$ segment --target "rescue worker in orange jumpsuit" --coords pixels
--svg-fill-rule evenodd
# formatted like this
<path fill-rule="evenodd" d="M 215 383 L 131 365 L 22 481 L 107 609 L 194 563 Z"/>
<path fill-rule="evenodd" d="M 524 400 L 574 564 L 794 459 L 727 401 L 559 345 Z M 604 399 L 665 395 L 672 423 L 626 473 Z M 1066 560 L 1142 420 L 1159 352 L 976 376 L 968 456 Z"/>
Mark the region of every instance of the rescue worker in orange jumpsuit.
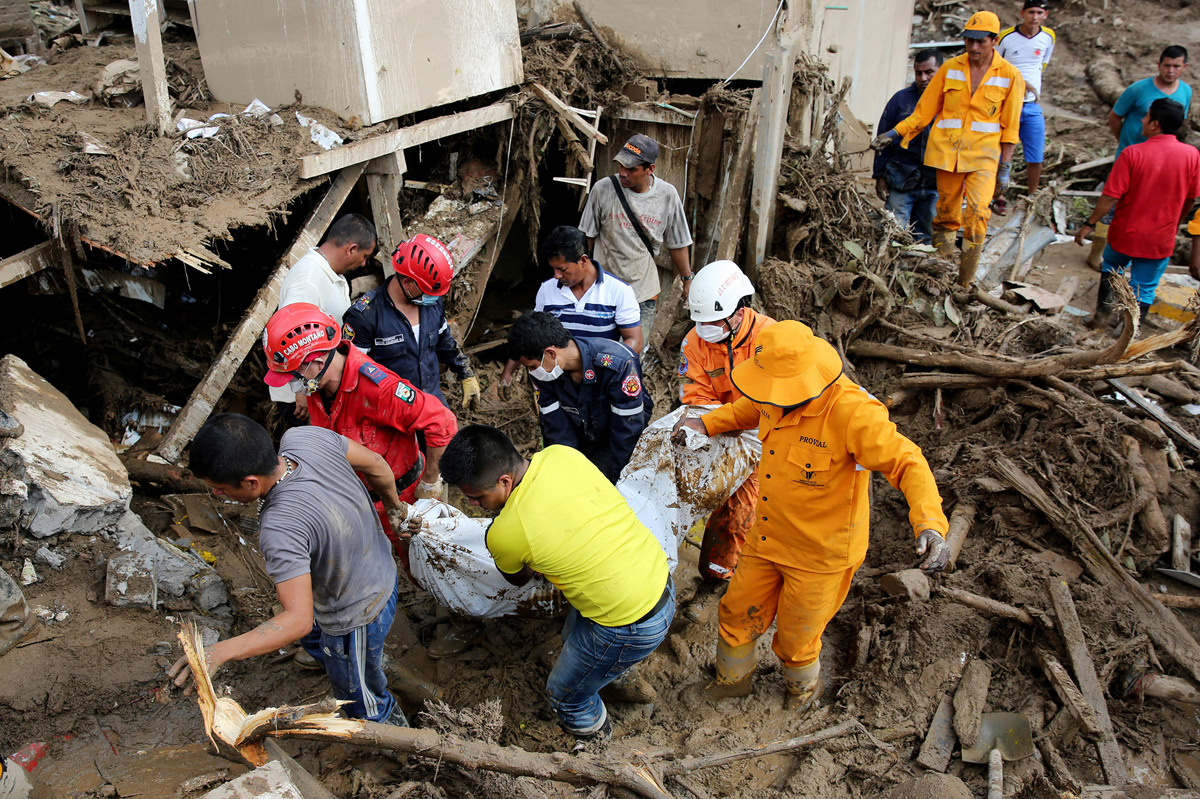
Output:
<path fill-rule="evenodd" d="M 997 15 L 983 10 L 970 17 L 963 34 L 966 53 L 945 61 L 923 93 L 912 115 L 875 139 L 871 147 L 880 150 L 900 138 L 903 148 L 932 122 L 925 154 L 925 164 L 937 170 L 938 201 L 932 228 L 933 244 L 942 258 L 951 259 L 957 230 L 964 232 L 958 284 L 968 287 L 974 279 L 991 212 L 989 207 L 997 185 L 1007 187 L 1014 147 L 1018 140 L 1025 89 L 1024 79 L 1018 69 L 994 51 L 1001 27 Z"/>
<path fill-rule="evenodd" d="M 842 362 L 836 350 L 801 323 L 789 319 L 763 329 L 751 357 L 734 368 L 731 382 L 745 396 L 698 419 L 683 419 L 675 430 L 681 440 L 684 426 L 707 435 L 757 427 L 764 447 L 759 469 L 761 489 L 753 523 L 728 590 L 720 602 L 715 681 L 704 689 L 706 699 L 749 695 L 756 661 L 756 640 L 776 621 L 773 649 L 782 662 L 786 686 L 785 708 L 807 710 L 821 694 L 819 653 L 822 633 L 846 598 L 853 575 L 864 561 L 868 542 L 871 471 L 879 471 L 907 497 L 918 554 L 927 555 L 920 567 L 929 574 L 944 570 L 950 555 L 945 539 L 948 526 L 934 477 L 919 448 L 896 430 L 884 405 L 842 374 Z"/>
<path fill-rule="evenodd" d="M 749 358 L 763 329 L 776 321 L 748 307 L 755 289 L 734 261 L 722 260 L 707 265 L 697 273 L 688 297 L 689 315 L 695 325 L 682 342 L 678 372 L 681 380 L 680 399 L 684 405 L 710 406 L 731 403 L 743 396 L 729 379 L 734 367 Z M 683 615 L 698 624 L 707 619 L 713 599 L 721 596 L 734 572 L 748 529 L 752 523 L 759 490 L 758 476 L 756 471 L 707 520 L 700 551 L 699 566 L 702 583 Z"/>
<path fill-rule="evenodd" d="M 435 396 L 421 392 L 342 339 L 340 323 L 313 304 L 295 303 L 278 310 L 269 320 L 262 340 L 269 370 L 264 380 L 270 385 L 291 387 L 295 392 L 307 392 L 311 424 L 335 431 L 382 456 L 395 475 L 399 498 L 405 503 L 424 498 L 440 499 L 444 488 L 437 461 L 457 429 L 456 417 Z M 376 504 L 383 527 L 407 570 L 407 540 L 397 537 L 381 504 Z M 415 434 L 424 433 L 428 455 L 422 455 Z"/>

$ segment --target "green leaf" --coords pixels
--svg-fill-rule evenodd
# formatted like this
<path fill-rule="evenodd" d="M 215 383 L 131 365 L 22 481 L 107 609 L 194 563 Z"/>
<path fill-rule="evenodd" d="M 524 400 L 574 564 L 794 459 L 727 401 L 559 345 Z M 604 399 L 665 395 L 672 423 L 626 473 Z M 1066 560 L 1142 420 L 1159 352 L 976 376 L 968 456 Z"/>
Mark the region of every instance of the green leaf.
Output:
<path fill-rule="evenodd" d="M 865 260 L 865 253 L 862 247 L 856 242 L 848 240 L 844 240 L 843 245 L 848 252 L 856 259 L 861 262 Z"/>
<path fill-rule="evenodd" d="M 835 283 L 831 283 L 828 287 L 821 287 L 818 283 L 817 289 L 814 293 L 814 304 L 818 307 L 826 307 L 833 299 L 837 292 L 837 287 Z"/>

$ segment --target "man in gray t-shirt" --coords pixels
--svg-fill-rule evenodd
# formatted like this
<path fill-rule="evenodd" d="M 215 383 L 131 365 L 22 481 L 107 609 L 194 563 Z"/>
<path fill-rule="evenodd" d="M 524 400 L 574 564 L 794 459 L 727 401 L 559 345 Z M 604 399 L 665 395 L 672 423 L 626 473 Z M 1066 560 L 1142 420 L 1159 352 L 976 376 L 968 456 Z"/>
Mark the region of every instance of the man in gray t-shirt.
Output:
<path fill-rule="evenodd" d="M 313 427 L 293 428 L 283 435 L 278 455 L 265 428 L 243 415 L 223 414 L 212 418 L 197 434 L 191 448 L 189 467 L 217 494 L 241 503 L 259 502 L 259 542 L 268 573 L 275 583 L 283 611 L 250 632 L 218 642 L 205 650 L 211 672 L 227 662 L 272 652 L 297 640 L 326 670 L 337 698 L 350 701 L 343 708 L 350 717 L 407 726 L 405 716 L 388 690 L 382 666 L 383 644 L 395 614 L 398 586 L 393 552 L 368 493 L 355 472 L 361 473 L 389 511 L 401 507 L 393 474 L 384 460 L 363 446 L 329 430 Z M 177 685 L 184 685 L 190 673 L 183 658 L 170 671 Z"/>
<path fill-rule="evenodd" d="M 665 243 L 674 267 L 683 280 L 685 302 L 692 277 L 689 250 L 692 240 L 687 224 L 683 205 L 675 187 L 653 175 L 660 148 L 654 140 L 641 134 L 634 134 L 622 147 L 614 159 L 618 165 L 619 190 L 609 178 L 598 180 L 588 196 L 579 227 L 584 233 L 592 250 L 592 257 L 612 273 L 632 286 L 641 310 L 641 328 L 647 346 L 652 331 L 660 285 L 655 258 Z M 623 195 L 651 243 L 653 256 L 627 215 L 621 201 Z"/>

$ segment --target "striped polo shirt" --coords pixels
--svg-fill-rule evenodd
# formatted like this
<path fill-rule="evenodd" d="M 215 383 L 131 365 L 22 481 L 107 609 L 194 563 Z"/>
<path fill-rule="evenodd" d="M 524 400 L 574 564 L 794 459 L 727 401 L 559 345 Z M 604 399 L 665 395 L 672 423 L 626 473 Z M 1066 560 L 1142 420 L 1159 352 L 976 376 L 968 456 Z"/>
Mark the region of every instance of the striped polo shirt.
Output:
<path fill-rule="evenodd" d="M 592 260 L 597 269 L 597 280 L 578 300 L 571 289 L 564 286 L 553 277 L 545 281 L 540 287 L 535 300 L 535 310 L 552 313 L 575 338 L 605 338 L 616 341 L 620 339 L 619 329 L 639 326 L 641 315 L 632 286 L 603 270 L 598 262 Z"/>

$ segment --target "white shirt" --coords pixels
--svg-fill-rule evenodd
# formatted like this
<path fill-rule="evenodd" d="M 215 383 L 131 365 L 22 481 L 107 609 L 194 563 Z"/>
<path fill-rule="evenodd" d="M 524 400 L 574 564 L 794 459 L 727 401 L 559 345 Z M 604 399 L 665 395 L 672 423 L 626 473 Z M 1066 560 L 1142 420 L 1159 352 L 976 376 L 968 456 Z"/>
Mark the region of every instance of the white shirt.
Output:
<path fill-rule="evenodd" d="M 1042 73 L 1051 58 L 1056 39 L 1054 31 L 1042 25 L 1033 37 L 1026 37 L 1017 26 L 1001 31 L 995 51 L 1019 70 L 1024 78 L 1027 90 L 1024 102 L 1035 102 L 1040 98 Z"/>
<path fill-rule="evenodd" d="M 333 317 L 340 326 L 344 314 L 350 305 L 350 290 L 348 281 L 333 270 L 325 257 L 317 247 L 313 247 L 298 260 L 287 273 L 280 288 L 279 307 L 301 302 L 314 304 Z M 269 387 L 271 399 L 277 402 L 295 402 L 295 394 L 285 387 Z"/>
<path fill-rule="evenodd" d="M 535 300 L 535 310 L 548 312 L 556 316 L 573 337 L 596 337 L 620 340 L 619 329 L 640 326 L 640 308 L 630 285 L 608 273 L 597 263 L 597 280 L 577 300 L 572 289 L 561 285 L 553 276 L 541 285 Z"/>

